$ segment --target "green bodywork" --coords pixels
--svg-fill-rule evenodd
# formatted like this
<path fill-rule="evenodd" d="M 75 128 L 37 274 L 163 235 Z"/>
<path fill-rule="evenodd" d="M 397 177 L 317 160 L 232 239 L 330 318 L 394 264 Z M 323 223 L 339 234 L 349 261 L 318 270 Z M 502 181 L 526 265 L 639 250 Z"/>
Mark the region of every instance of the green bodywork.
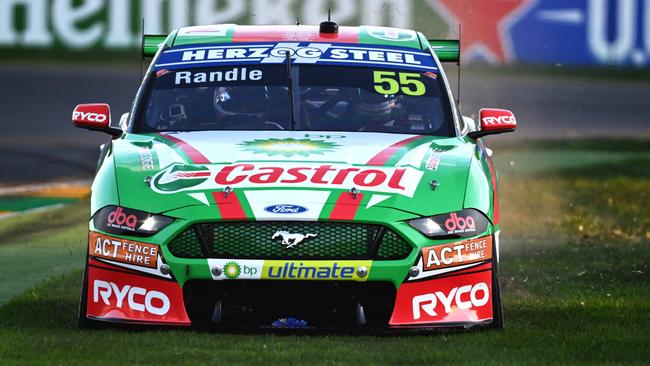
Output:
<path fill-rule="evenodd" d="M 384 166 L 394 166 L 407 153 L 417 147 L 429 146 L 418 166 L 413 166 L 423 174 L 412 197 L 395 194 L 375 205 L 365 208 L 372 194 L 364 194 L 353 222 L 385 225 L 398 233 L 414 247 L 407 259 L 374 261 L 367 281 L 389 281 L 398 287 L 416 261 L 421 247 L 447 243 L 454 240 L 431 240 L 410 226 L 406 221 L 416 218 L 452 212 L 467 208 L 474 208 L 484 213 L 493 222 L 493 197 L 491 172 L 485 151 L 470 138 L 440 138 L 431 136 L 422 138 L 415 144 L 405 146 L 386 162 Z M 156 234 L 148 238 L 120 236 L 127 239 L 148 242 L 160 245 L 163 256 L 181 286 L 189 279 L 212 279 L 207 259 L 175 258 L 166 246 L 178 235 L 194 223 L 220 222 L 222 216 L 211 198 L 208 205 L 201 203 L 184 192 L 165 194 L 157 193 L 144 181 L 168 167 L 161 166 L 156 151 L 173 151 L 177 162 L 192 165 L 192 161 L 183 151 L 160 134 L 127 134 L 113 141 L 93 183 L 92 214 L 106 205 L 119 205 L 152 213 L 163 214 L 175 219 L 173 223 Z M 232 194 L 237 196 L 249 220 L 255 220 L 252 210 L 244 192 L 267 188 L 234 188 Z M 326 221 L 343 189 L 333 189 L 318 218 L 319 221 Z M 212 148 L 217 152 L 224 148 L 221 164 L 247 162 L 228 160 L 238 155 L 215 142 Z M 260 156 L 255 162 L 279 163 L 297 161 L 289 157 L 278 157 Z M 144 170 L 141 161 L 142 148 L 151 152 L 153 165 Z M 439 167 L 435 170 L 429 170 L 425 166 L 430 154 L 439 154 Z M 312 158 L 322 163 L 341 164 L 345 159 L 325 160 L 317 154 Z M 260 137 L 259 132 L 241 132 L 243 140 L 253 140 Z M 281 192 L 289 188 L 277 188 L 278 204 L 287 201 Z M 495 233 L 499 226 L 489 225 L 488 231 L 477 236 Z M 305 133 L 293 132 L 281 132 L 288 138 L 293 138 Z M 431 185 L 432 180 L 438 181 L 435 191 Z M 98 231 L 93 226 L 91 221 L 91 230 Z M 300 157 L 299 161 L 304 162 L 306 158 Z M 340 156 L 350 155 L 343 152 Z M 354 146 L 345 147 L 352 150 Z"/>
<path fill-rule="evenodd" d="M 378 169 L 377 164 L 364 163 L 372 156 L 358 158 L 360 149 L 385 150 L 396 142 L 407 140 L 382 161 L 381 169 L 408 169 L 421 178 L 407 183 L 416 186 L 411 194 L 398 194 L 361 189 L 358 208 L 351 222 L 383 225 L 397 233 L 413 247 L 409 256 L 400 260 L 374 260 L 366 281 L 388 281 L 399 287 L 417 260 L 422 247 L 448 243 L 456 240 L 431 240 L 409 225 L 411 219 L 454 212 L 466 208 L 474 208 L 484 213 L 490 222 L 486 231 L 475 236 L 491 235 L 499 229 L 495 222 L 494 201 L 496 181 L 487 151 L 481 142 L 465 137 L 442 137 L 428 136 L 398 135 L 375 133 L 336 133 L 341 140 L 327 140 L 329 133 L 289 131 L 255 131 L 241 132 L 231 141 L 220 141 L 221 131 L 209 131 L 198 150 L 211 157 L 208 162 L 197 162 L 188 150 L 170 135 L 154 133 L 126 133 L 113 141 L 102 161 L 93 185 L 91 215 L 107 205 L 117 205 L 174 218 L 174 222 L 151 237 L 120 236 L 126 239 L 159 244 L 165 261 L 181 286 L 191 279 L 213 279 L 207 259 L 176 258 L 168 248 L 168 244 L 189 227 L 198 223 L 220 222 L 223 218 L 212 195 L 223 194 L 223 186 L 188 191 L 184 190 L 164 192 L 152 188 L 156 185 L 161 186 L 161 175 L 178 167 L 193 172 L 236 164 L 335 164 L 340 167 L 364 169 Z M 434 49 L 440 61 L 457 61 L 459 56 L 458 41 L 430 41 L 420 33 L 408 30 L 393 29 L 388 37 L 381 36 L 383 28 L 360 26 L 353 29 L 357 34 L 356 43 L 396 46 L 424 50 Z M 173 32 L 168 36 L 144 36 L 143 56 L 153 56 L 164 43 L 169 47 L 194 44 L 220 44 L 233 42 L 238 26 L 226 25 L 184 28 Z M 340 196 L 352 187 L 316 187 L 287 185 L 271 187 L 278 203 L 305 204 L 299 201 L 293 201 L 282 191 L 329 191 L 328 196 L 315 220 L 328 221 Z M 230 194 L 238 199 L 247 220 L 257 220 L 246 194 L 269 187 L 234 186 Z M 264 151 L 264 144 L 278 141 L 287 144 L 302 143 L 315 152 Z M 181 139 L 195 139 L 206 132 L 197 131 L 175 135 Z M 380 193 L 386 197 L 370 205 L 372 196 Z M 352 27 L 341 27 L 340 32 L 352 31 Z M 91 220 L 90 230 L 97 231 Z"/>

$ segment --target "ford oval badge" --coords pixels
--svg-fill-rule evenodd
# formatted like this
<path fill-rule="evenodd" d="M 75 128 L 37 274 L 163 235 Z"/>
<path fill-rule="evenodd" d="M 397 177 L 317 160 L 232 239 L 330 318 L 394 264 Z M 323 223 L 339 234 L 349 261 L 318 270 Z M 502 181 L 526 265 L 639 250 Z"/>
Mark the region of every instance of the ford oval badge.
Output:
<path fill-rule="evenodd" d="M 267 212 L 278 214 L 297 214 L 306 212 L 308 209 L 302 206 L 290 204 L 275 204 L 277 205 L 268 206 L 263 209 Z"/>

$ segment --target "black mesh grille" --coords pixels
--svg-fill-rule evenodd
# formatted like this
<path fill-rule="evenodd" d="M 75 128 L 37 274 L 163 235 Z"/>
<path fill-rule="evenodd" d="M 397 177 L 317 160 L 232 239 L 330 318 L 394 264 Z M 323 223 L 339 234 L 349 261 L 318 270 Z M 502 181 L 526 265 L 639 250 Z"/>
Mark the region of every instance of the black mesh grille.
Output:
<path fill-rule="evenodd" d="M 410 253 L 412 248 L 408 243 L 394 232 L 390 230 L 386 230 L 383 235 L 382 240 L 377 252 L 376 259 L 383 260 L 394 260 L 406 258 Z"/>
<path fill-rule="evenodd" d="M 182 258 L 198 258 L 205 257 L 202 248 L 201 244 L 193 228 L 189 228 L 176 237 L 170 244 L 168 247 L 170 251 L 174 256 Z"/>
<path fill-rule="evenodd" d="M 361 259 L 403 259 L 411 253 L 412 246 L 398 235 L 389 229 L 379 225 L 356 224 L 324 222 L 272 222 L 237 222 L 202 224 L 189 228 L 172 241 L 168 247 L 173 256 L 195 258 L 203 255 L 201 239 L 206 243 L 205 247 L 209 257 L 218 258 L 261 259 L 301 259 L 305 260 L 344 259 L 350 260 Z"/>

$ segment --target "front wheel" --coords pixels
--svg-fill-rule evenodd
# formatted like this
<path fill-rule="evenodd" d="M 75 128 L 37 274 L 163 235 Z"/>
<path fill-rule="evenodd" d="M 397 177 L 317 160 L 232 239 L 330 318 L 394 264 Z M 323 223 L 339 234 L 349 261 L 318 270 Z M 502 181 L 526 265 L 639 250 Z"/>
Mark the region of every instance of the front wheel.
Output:
<path fill-rule="evenodd" d="M 97 328 L 98 324 L 97 322 L 87 318 L 87 309 L 88 287 L 88 256 L 87 254 L 84 268 L 82 280 L 82 285 L 80 298 L 77 316 L 77 323 L 79 328 L 84 329 L 92 329 Z"/>
<path fill-rule="evenodd" d="M 493 259 L 492 282 L 492 295 L 493 317 L 492 328 L 500 330 L 504 329 L 503 307 L 502 307 L 500 286 L 498 266 L 498 252 L 498 247 L 495 242 L 493 249 Z"/>

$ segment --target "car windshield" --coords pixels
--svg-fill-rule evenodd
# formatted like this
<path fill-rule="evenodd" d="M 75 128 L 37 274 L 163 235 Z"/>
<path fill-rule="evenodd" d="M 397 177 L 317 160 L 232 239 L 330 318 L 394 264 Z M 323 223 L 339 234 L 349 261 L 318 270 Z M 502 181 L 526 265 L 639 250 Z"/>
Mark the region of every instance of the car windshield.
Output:
<path fill-rule="evenodd" d="M 255 130 L 360 131 L 453 136 L 455 132 L 450 104 L 442 79 L 437 69 L 398 67 L 383 63 L 369 65 L 344 63 L 332 65 L 292 63 L 290 75 L 286 64 L 270 64 L 242 62 L 223 66 L 197 63 L 176 68 L 166 68 L 164 64 L 154 69 L 153 80 L 142 102 L 138 132 L 217 130 Z M 290 76 L 293 81 L 294 121 L 292 125 L 289 90 Z"/>

